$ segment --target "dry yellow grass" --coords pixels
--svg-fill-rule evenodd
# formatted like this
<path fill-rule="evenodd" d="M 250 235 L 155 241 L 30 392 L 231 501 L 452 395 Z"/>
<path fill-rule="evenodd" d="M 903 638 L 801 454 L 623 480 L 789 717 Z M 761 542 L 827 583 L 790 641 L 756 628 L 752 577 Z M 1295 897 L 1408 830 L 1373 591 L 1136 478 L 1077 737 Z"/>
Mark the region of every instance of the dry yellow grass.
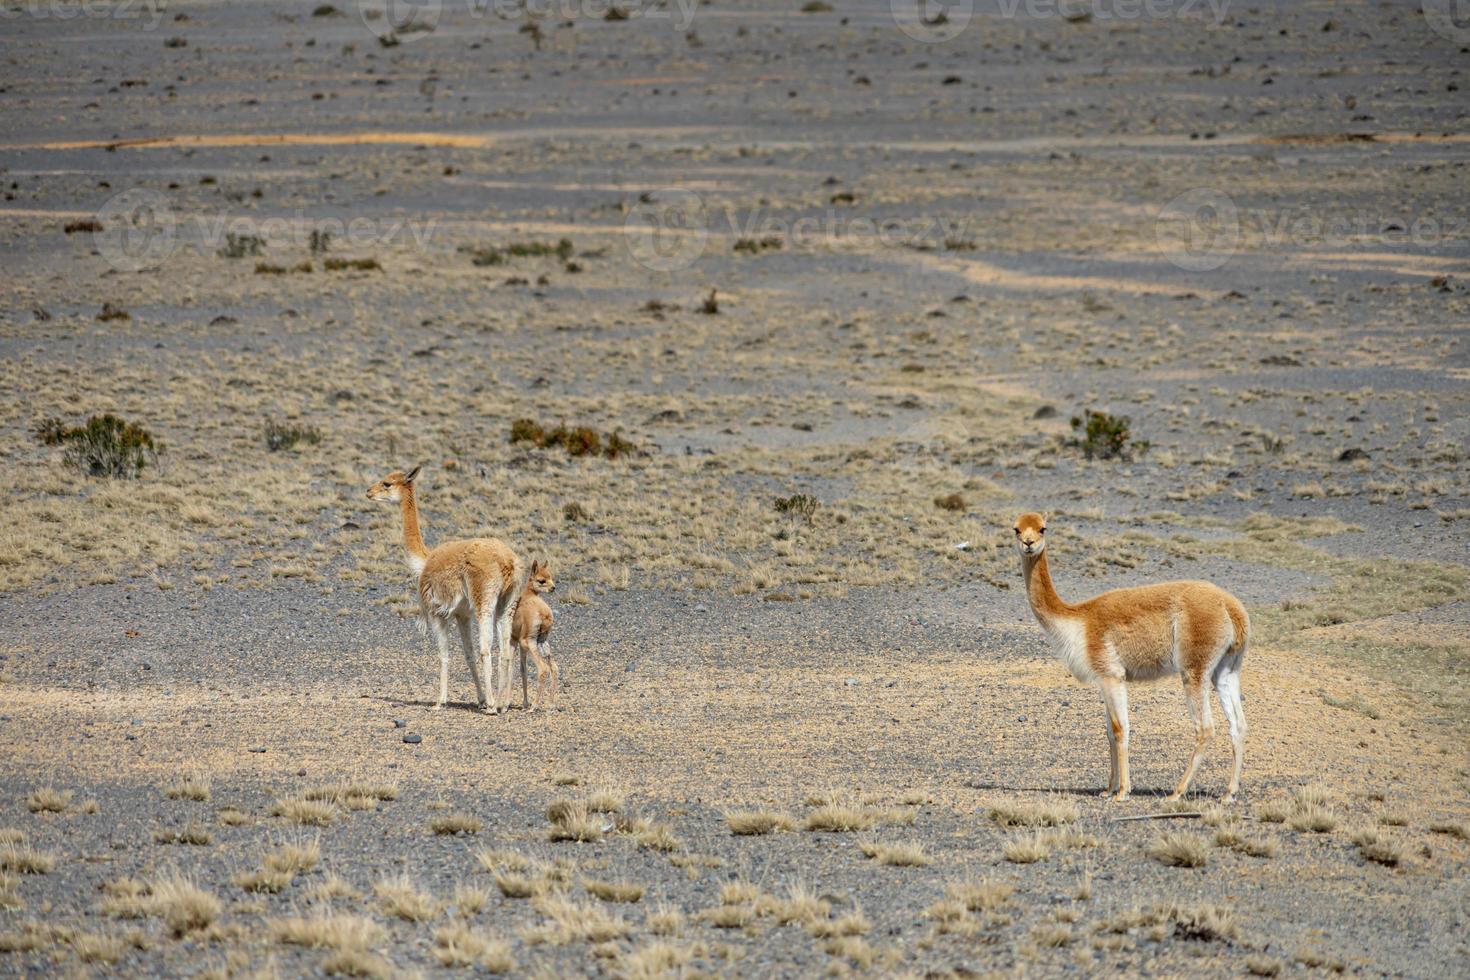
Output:
<path fill-rule="evenodd" d="M 947 885 L 945 892 L 949 898 L 962 904 L 965 909 L 974 912 L 995 910 L 1006 904 L 1014 893 L 1014 886 L 1006 882 L 986 879 L 974 882 L 958 882 Z"/>
<path fill-rule="evenodd" d="M 1399 865 L 1404 857 L 1404 850 L 1401 844 L 1383 832 L 1374 827 L 1363 827 L 1352 834 L 1352 841 L 1357 847 L 1360 855 L 1368 861 L 1391 867 Z"/>
<path fill-rule="evenodd" d="M 1336 829 L 1341 820 L 1336 813 L 1322 806 L 1314 804 L 1299 805 L 1287 820 L 1287 825 L 1295 830 L 1316 833 L 1328 833 Z"/>
<path fill-rule="evenodd" d="M 481 869 L 487 872 L 494 872 L 503 870 L 514 871 L 526 871 L 533 865 L 531 859 L 518 852 L 502 849 L 482 848 L 476 851 L 475 857 Z"/>
<path fill-rule="evenodd" d="M 72 790 L 60 791 L 53 787 L 47 786 L 38 789 L 29 794 L 26 799 L 27 808 L 33 813 L 64 813 L 69 807 L 74 794 Z"/>
<path fill-rule="evenodd" d="M 609 913 L 599 903 L 579 902 L 562 895 L 553 894 L 536 898 L 532 906 L 547 919 L 548 930 L 542 938 L 555 943 L 582 942 L 600 943 L 623 938 L 632 928 L 619 916 Z"/>
<path fill-rule="evenodd" d="M 1470 822 L 1460 821 L 1434 821 L 1429 824 L 1429 830 L 1435 833 L 1445 834 L 1463 840 L 1470 840 Z"/>
<path fill-rule="evenodd" d="M 178 830 L 161 829 L 154 832 L 154 841 L 161 844 L 178 844 L 194 846 L 209 846 L 213 840 L 212 833 L 202 824 L 196 821 Z"/>
<path fill-rule="evenodd" d="M 161 917 L 172 934 L 177 937 L 206 929 L 215 922 L 223 909 L 219 899 L 189 879 L 177 874 L 172 874 L 153 881 L 149 889 L 150 915 Z"/>
<path fill-rule="evenodd" d="M 724 813 L 725 820 L 732 834 L 739 836 L 763 835 L 778 831 L 794 831 L 797 826 L 796 821 L 788 815 L 765 810 L 731 810 Z"/>
<path fill-rule="evenodd" d="M 1210 844 L 1203 836 L 1189 832 L 1177 831 L 1166 831 L 1158 835 L 1147 848 L 1148 855 L 1156 861 L 1168 866 L 1194 868 L 1202 867 L 1209 862 Z"/>
<path fill-rule="evenodd" d="M 1041 831 L 1035 831 L 1029 834 L 1019 834 L 1011 837 L 1002 847 L 1002 855 L 1009 862 L 1020 864 L 1027 864 L 1045 860 L 1051 853 L 1050 843 L 1047 835 Z"/>
<path fill-rule="evenodd" d="M 227 806 L 220 809 L 217 815 L 217 820 L 222 826 L 235 827 L 248 825 L 254 821 L 249 815 L 231 806 Z"/>
<path fill-rule="evenodd" d="M 548 835 L 552 842 L 569 841 L 586 843 L 601 840 L 605 832 L 606 818 L 590 811 L 586 801 L 559 800 L 549 806 L 547 813 L 551 826 Z"/>
<path fill-rule="evenodd" d="M 679 970 L 693 958 L 694 950 L 688 947 L 681 947 L 667 942 L 655 941 L 633 949 L 619 957 L 617 975 L 626 980 L 656 980 L 679 975 Z"/>
<path fill-rule="evenodd" d="M 247 892 L 258 894 L 277 894 L 284 890 L 293 882 L 295 875 L 291 870 L 274 870 L 267 868 L 237 874 L 232 879 L 233 883 Z"/>
<path fill-rule="evenodd" d="M 187 775 L 166 787 L 165 794 L 169 799 L 184 800 L 196 802 L 208 802 L 211 798 L 211 784 L 207 777 L 199 775 Z"/>
<path fill-rule="evenodd" d="M 70 945 L 82 963 L 109 965 L 116 963 L 126 954 L 131 944 L 121 937 L 104 933 L 79 933 L 71 937 Z"/>
<path fill-rule="evenodd" d="M 421 890 L 411 878 L 405 874 L 392 878 L 382 879 L 374 885 L 374 894 L 378 897 L 382 910 L 387 914 L 411 922 L 426 921 L 436 916 L 441 908 L 440 903 L 430 894 Z"/>
<path fill-rule="evenodd" d="M 932 859 L 925 853 L 922 844 L 911 842 L 884 843 L 871 841 L 858 842 L 860 849 L 865 856 L 876 860 L 879 864 L 902 867 L 924 867 L 932 863 Z"/>
<path fill-rule="evenodd" d="M 725 904 L 702 910 L 698 915 L 699 919 L 714 928 L 721 929 L 742 929 L 756 921 L 757 915 L 756 910 L 746 904 Z"/>
<path fill-rule="evenodd" d="M 24 902 L 19 893 L 20 880 L 17 876 L 6 873 L 0 873 L 0 910 L 9 911 L 15 911 L 24 908 Z"/>
<path fill-rule="evenodd" d="M 824 939 L 863 935 L 871 929 L 871 923 L 860 908 L 838 918 L 819 918 L 803 923 L 805 930 L 815 938 Z"/>
<path fill-rule="evenodd" d="M 284 842 L 263 858 L 264 867 L 272 871 L 298 873 L 307 872 L 315 868 L 320 859 L 321 852 L 319 836 L 308 839 L 302 838 L 294 841 Z"/>
<path fill-rule="evenodd" d="M 305 896 L 309 901 L 316 903 L 323 903 L 338 899 L 355 900 L 361 898 L 361 893 L 349 882 L 335 874 L 329 874 L 306 891 Z"/>
<path fill-rule="evenodd" d="M 329 802 L 302 798 L 282 798 L 276 800 L 272 805 L 270 812 L 272 816 L 276 816 L 303 826 L 325 826 L 331 824 L 336 818 L 339 812 L 334 804 Z"/>
<path fill-rule="evenodd" d="M 590 813 L 615 813 L 621 810 L 626 800 L 626 793 L 614 787 L 598 787 L 589 792 L 586 798 L 586 807 Z"/>
<path fill-rule="evenodd" d="M 1043 802 L 1002 800 L 990 802 L 988 809 L 989 816 L 1001 827 L 1055 827 L 1075 822 L 1080 816 L 1080 810 L 1075 802 L 1062 800 L 1048 800 Z"/>
<path fill-rule="evenodd" d="M 18 828 L 8 827 L 0 828 L 0 845 L 5 845 L 22 843 L 28 838 L 24 831 Z"/>
<path fill-rule="evenodd" d="M 830 903 L 809 889 L 804 883 L 797 881 L 789 885 L 786 897 L 778 902 L 774 911 L 778 922 L 783 925 L 794 923 L 805 926 L 809 923 L 829 918 L 831 908 Z"/>
<path fill-rule="evenodd" d="M 486 935 L 464 924 L 455 923 L 438 928 L 434 933 L 433 954 L 440 963 L 449 967 L 477 966 L 491 973 L 506 973 L 514 969 L 515 965 L 510 944 L 502 940 Z"/>
<path fill-rule="evenodd" d="M 465 917 L 472 917 L 478 914 L 488 907 L 493 896 L 488 890 L 478 886 L 462 883 L 455 887 L 452 897 L 452 902 L 458 915 Z"/>
<path fill-rule="evenodd" d="M 450 814 L 437 816 L 430 821 L 430 828 L 432 833 L 439 836 L 475 835 L 484 827 L 482 821 L 478 818 L 468 814 L 455 812 Z"/>
<path fill-rule="evenodd" d="M 328 913 L 304 917 L 298 916 L 275 920 L 270 923 L 270 932 L 274 940 L 279 943 L 315 949 L 327 949 L 341 952 L 366 950 L 384 940 L 387 934 L 383 926 L 372 919 L 364 916 Z"/>
<path fill-rule="evenodd" d="M 583 879 L 582 884 L 585 890 L 590 894 L 604 901 L 610 902 L 629 903 L 638 902 L 643 896 L 645 890 L 643 886 L 628 882 L 612 882 L 593 879 Z"/>
<path fill-rule="evenodd" d="M 56 867 L 57 858 L 52 854 L 27 845 L 17 843 L 15 844 L 0 845 L 0 870 L 26 875 L 48 874 Z"/>

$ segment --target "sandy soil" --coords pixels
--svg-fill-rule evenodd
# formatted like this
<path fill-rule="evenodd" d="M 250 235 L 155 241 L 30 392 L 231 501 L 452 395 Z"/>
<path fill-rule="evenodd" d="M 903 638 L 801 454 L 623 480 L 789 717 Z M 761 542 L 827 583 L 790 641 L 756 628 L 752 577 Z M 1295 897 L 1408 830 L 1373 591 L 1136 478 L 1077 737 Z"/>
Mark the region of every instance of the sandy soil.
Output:
<path fill-rule="evenodd" d="M 694 9 L 570 6 L 535 21 L 508 6 L 443 3 L 431 30 L 393 32 L 352 5 L 173 3 L 165 10 L 9 4 L 0 33 L 0 249 L 6 274 L 0 302 L 0 733 L 0 974 L 219 976 L 440 973 L 467 966 L 534 976 L 1081 975 L 1463 975 L 1470 967 L 1470 469 L 1470 230 L 1462 75 L 1470 33 L 1416 3 L 1176 5 L 1140 19 L 1129 4 L 978 6 L 968 23 L 897 26 L 887 3 L 840 3 L 830 12 L 737 1 Z M 1175 682 L 1132 688 L 1134 799 L 1108 804 L 1102 705 L 1050 656 L 1021 590 L 1010 521 L 1045 509 L 1058 588 L 1066 598 L 1166 578 L 1211 578 L 1243 598 L 1256 629 L 1243 680 L 1251 731 L 1241 800 L 1221 809 L 1229 743 L 1217 741 L 1182 814 L 1152 821 L 1187 758 L 1189 723 Z M 373 479 L 417 463 L 428 539 L 496 534 L 557 571 L 555 647 L 567 686 L 556 709 L 482 716 L 457 656 L 449 711 L 431 712 L 438 665 L 418 629 L 394 511 L 363 499 Z M 164 447 L 136 481 L 87 477 L 36 431 L 105 411 L 145 427 Z M 517 418 L 618 433 L 635 447 L 614 460 L 511 442 Z M 1130 419 L 1130 458 L 1087 459 L 1068 420 L 1090 409 Z M 582 841 L 557 840 L 548 806 L 592 802 Z M 261 874 L 292 843 L 321 853 L 265 886 Z M 732 835 L 735 811 L 768 813 L 772 834 Z M 835 801 L 862 830 L 812 830 Z M 293 447 L 271 450 L 267 425 L 304 430 Z M 807 515 L 775 508 L 796 493 L 815 501 Z M 169 892 L 177 873 L 208 895 Z"/>

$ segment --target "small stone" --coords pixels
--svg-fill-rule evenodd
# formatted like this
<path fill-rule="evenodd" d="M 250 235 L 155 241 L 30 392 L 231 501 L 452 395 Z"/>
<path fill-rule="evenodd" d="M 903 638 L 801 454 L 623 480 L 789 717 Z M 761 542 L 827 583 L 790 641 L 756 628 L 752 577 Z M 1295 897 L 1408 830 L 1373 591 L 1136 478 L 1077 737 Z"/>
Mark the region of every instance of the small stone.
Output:
<path fill-rule="evenodd" d="M 406 744 L 421 744 L 422 738 L 419 734 L 413 733 L 403 735 L 402 741 Z"/>
<path fill-rule="evenodd" d="M 395 728 L 405 728 L 407 723 L 405 719 L 393 719 L 393 724 Z"/>

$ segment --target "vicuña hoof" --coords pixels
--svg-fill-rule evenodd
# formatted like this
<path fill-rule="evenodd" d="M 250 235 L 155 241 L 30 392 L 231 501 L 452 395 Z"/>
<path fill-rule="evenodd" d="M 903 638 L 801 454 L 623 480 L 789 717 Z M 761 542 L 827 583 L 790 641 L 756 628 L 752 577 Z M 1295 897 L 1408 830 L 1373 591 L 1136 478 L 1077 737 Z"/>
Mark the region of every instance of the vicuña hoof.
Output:
<path fill-rule="evenodd" d="M 1121 789 L 1111 798 L 1115 802 L 1123 802 L 1129 799 L 1130 794 L 1130 790 L 1126 789 Z"/>
<path fill-rule="evenodd" d="M 1236 794 L 1232 792 L 1224 795 L 1221 799 L 1221 804 L 1228 805 L 1234 803 L 1236 800 Z"/>
<path fill-rule="evenodd" d="M 429 710 L 436 711 L 440 711 L 444 710 L 445 706 L 445 702 L 439 702 L 432 706 Z"/>

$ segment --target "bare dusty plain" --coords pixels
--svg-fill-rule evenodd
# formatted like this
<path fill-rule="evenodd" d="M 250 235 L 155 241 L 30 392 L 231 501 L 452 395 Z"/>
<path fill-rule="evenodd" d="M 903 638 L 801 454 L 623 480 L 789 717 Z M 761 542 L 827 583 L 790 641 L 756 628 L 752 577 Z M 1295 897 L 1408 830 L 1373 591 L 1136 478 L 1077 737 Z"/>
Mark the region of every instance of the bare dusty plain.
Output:
<path fill-rule="evenodd" d="M 608 4 L 211 2 L 0 5 L 0 974 L 30 976 L 389 977 L 470 971 L 541 977 L 1470 975 L 1470 155 L 1470 29 L 1444 2 L 978 3 L 931 9 L 897 0 Z M 1166 804 L 1194 742 L 1178 679 L 1131 686 L 1133 798 L 1110 803 L 1104 707 L 1053 655 L 1027 604 L 1011 521 L 1032 509 L 1049 515 L 1048 554 L 1063 598 L 1179 577 L 1209 579 L 1241 597 L 1254 623 L 1242 681 L 1250 728 L 1241 798 L 1222 807 L 1230 755 L 1223 722 L 1190 795 Z M 484 714 L 456 651 L 448 710 L 432 711 L 439 673 L 401 550 L 399 512 L 364 495 L 375 479 L 415 465 L 427 541 L 494 535 L 555 570 L 553 649 L 565 684 L 556 709 Z M 147 433 L 142 471 L 96 475 L 76 430 L 108 412 Z"/>

